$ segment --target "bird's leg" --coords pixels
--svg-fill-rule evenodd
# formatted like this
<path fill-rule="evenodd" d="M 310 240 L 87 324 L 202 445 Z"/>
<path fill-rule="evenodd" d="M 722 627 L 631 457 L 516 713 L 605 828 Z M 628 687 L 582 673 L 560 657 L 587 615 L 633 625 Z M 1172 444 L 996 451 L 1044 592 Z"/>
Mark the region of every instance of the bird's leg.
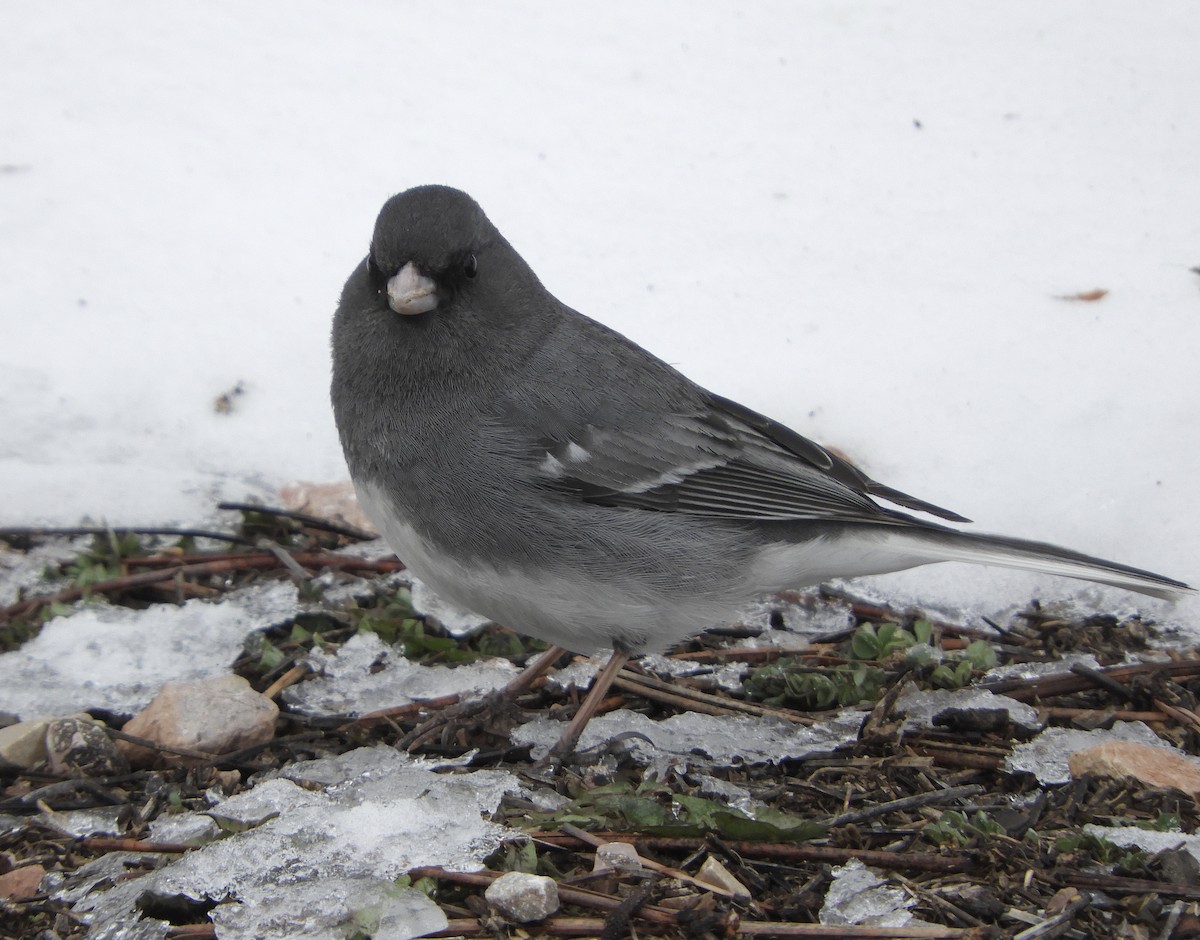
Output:
<path fill-rule="evenodd" d="M 527 691 L 537 679 L 549 670 L 554 664 L 566 651 L 563 647 L 552 645 L 529 665 L 524 668 L 521 673 L 504 687 L 503 692 L 506 697 L 513 699 Z"/>
<path fill-rule="evenodd" d="M 443 732 L 453 725 L 475 717 L 483 712 L 494 713 L 512 705 L 518 696 L 526 692 L 537 679 L 549 670 L 566 651 L 560 646 L 550 646 L 505 686 L 475 699 L 461 700 L 440 709 L 420 723 L 399 741 L 398 747 L 410 750 L 424 743 L 434 735 Z"/>
<path fill-rule="evenodd" d="M 609 690 L 617 674 L 630 658 L 628 654 L 618 649 L 614 649 L 612 656 L 595 678 L 588 694 L 560 739 L 551 749 L 547 757 L 553 760 L 558 760 L 570 754 L 587 724 L 593 716 L 600 703 Z"/>

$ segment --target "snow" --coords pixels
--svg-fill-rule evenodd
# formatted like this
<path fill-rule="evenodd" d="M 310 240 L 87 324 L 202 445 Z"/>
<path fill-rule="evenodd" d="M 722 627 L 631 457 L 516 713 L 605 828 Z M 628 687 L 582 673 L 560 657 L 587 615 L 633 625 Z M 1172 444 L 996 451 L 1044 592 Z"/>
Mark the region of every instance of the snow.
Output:
<path fill-rule="evenodd" d="M 376 211 L 388 195 L 418 183 L 445 182 L 471 191 L 558 297 L 633 337 L 701 382 L 847 453 L 878 479 L 976 518 L 980 528 L 1044 539 L 1200 583 L 1198 508 L 1200 393 L 1193 357 L 1200 346 L 1200 174 L 1200 124 L 1192 118 L 1200 74 L 1200 13 L 1186 0 L 1142 8 L 1115 2 L 713 4 L 385 4 L 130 2 L 113 7 L 69 1 L 0 6 L 0 522 L 71 524 L 86 516 L 121 524 L 203 521 L 219 497 L 268 499 L 284 481 L 346 476 L 327 402 L 329 320 L 343 280 L 364 253 Z M 993 609 L 1036 592 L 1074 593 L 1078 587 L 1044 577 L 943 566 L 874 581 L 898 600 Z M 213 400 L 241 383 L 230 414 L 216 413 Z M 1096 287 L 1111 292 L 1095 303 L 1059 299 Z M 1200 610 L 1193 599 L 1167 615 L 1187 619 Z M 1124 595 L 1096 591 L 1098 605 Z"/>
<path fill-rule="evenodd" d="M 725 766 L 767 764 L 830 753 L 859 733 L 865 714 L 847 708 L 818 724 L 806 726 L 771 717 L 715 716 L 686 711 L 658 721 L 624 708 L 592 718 L 584 729 L 576 749 L 579 754 L 607 751 L 620 744 L 635 762 L 663 767 L 667 762 L 684 762 L 694 766 Z M 540 716 L 515 728 L 510 736 L 515 746 L 530 745 L 533 760 L 542 760 L 560 739 L 566 723 Z"/>
<path fill-rule="evenodd" d="M 75 902 L 90 924 L 89 936 L 118 940 L 146 937 L 165 924 L 140 915 L 139 899 L 148 892 L 163 897 L 207 898 L 221 902 L 211 915 L 222 940 L 279 937 L 327 940 L 354 935 L 356 925 L 370 935 L 404 940 L 446 927 L 441 909 L 418 892 L 396 890 L 395 879 L 410 868 L 425 865 L 474 870 L 511 832 L 483 818 L 495 812 L 504 793 L 519 790 L 517 779 L 501 771 L 476 771 L 449 777 L 433 773 L 438 766 L 383 747 L 358 749 L 337 757 L 297 763 L 286 770 L 285 778 L 270 779 L 197 815 L 241 823 L 240 830 L 219 839 L 216 826 L 207 828 L 206 845 L 138 879 L 122 878 L 115 887 L 97 892 L 83 869 L 68 877 L 56 896 Z M 107 857 L 109 868 L 118 863 L 116 853 Z"/>
<path fill-rule="evenodd" d="M 127 714 L 143 709 L 166 682 L 225 676 L 243 648 L 247 635 L 290 620 L 300 612 L 295 586 L 289 582 L 273 582 L 236 589 L 225 596 L 219 605 L 192 599 L 181 605 L 155 604 L 141 610 L 93 603 L 48 621 L 39 633 L 19 649 L 0 654 L 0 711 L 24 719 L 67 714 L 94 707 Z"/>

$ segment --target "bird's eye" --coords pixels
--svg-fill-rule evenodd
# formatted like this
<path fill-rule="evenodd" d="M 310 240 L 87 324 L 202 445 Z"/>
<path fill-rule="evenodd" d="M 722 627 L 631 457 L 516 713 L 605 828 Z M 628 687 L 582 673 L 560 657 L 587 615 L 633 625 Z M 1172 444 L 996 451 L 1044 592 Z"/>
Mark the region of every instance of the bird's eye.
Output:
<path fill-rule="evenodd" d="M 382 292 L 386 287 L 386 283 L 387 279 L 375 259 L 373 245 L 367 256 L 367 269 L 369 280 L 376 291 Z"/>
<path fill-rule="evenodd" d="M 475 277 L 478 269 L 478 263 L 475 254 L 469 254 L 466 258 L 463 265 L 463 270 L 466 277 L 471 278 Z"/>

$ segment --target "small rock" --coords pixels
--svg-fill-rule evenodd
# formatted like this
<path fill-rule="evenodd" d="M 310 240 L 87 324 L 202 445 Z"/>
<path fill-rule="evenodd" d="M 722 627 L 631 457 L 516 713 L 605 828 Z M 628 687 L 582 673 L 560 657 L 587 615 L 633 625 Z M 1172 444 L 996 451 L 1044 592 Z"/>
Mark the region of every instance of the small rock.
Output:
<path fill-rule="evenodd" d="M 509 921 L 523 923 L 541 920 L 553 914 L 560 907 L 557 886 L 552 878 L 519 872 L 508 872 L 496 879 L 485 891 L 485 899 L 496 912 Z"/>
<path fill-rule="evenodd" d="M 49 770 L 54 774 L 73 777 L 100 777 L 128 773 L 129 765 L 103 727 L 88 717 L 65 717 L 51 720 L 45 729 L 45 745 Z"/>
<path fill-rule="evenodd" d="M 997 919 L 1011 906 L 987 885 L 965 885 L 957 884 L 945 886 L 936 891 L 938 895 L 982 919 Z"/>
<path fill-rule="evenodd" d="M 0 759 L 23 769 L 33 769 L 45 763 L 48 757 L 45 740 L 47 728 L 54 719 L 50 718 L 37 718 L 13 724 L 0 730 Z"/>
<path fill-rule="evenodd" d="M 1087 773 L 1107 777 L 1132 777 L 1147 786 L 1178 789 L 1195 799 L 1200 798 L 1200 763 L 1170 749 L 1130 741 L 1112 740 L 1072 753 L 1067 760 L 1072 775 L 1077 778 Z"/>
<path fill-rule="evenodd" d="M 40 893 L 38 889 L 46 872 L 41 865 L 33 864 L 8 871 L 0 876 L 0 898 L 12 901 L 28 900 L 36 896 Z"/>
<path fill-rule="evenodd" d="M 721 889 L 730 893 L 736 898 L 749 900 L 751 896 L 749 889 L 736 879 L 720 861 L 710 855 L 704 862 L 695 877 L 696 881 L 702 884 Z"/>
<path fill-rule="evenodd" d="M 1190 852 L 1183 848 L 1178 849 L 1170 849 L 1157 853 L 1156 860 L 1161 867 L 1165 881 L 1178 884 L 1200 885 L 1200 861 Z"/>
<path fill-rule="evenodd" d="M 634 845 L 620 841 L 606 843 L 596 848 L 593 867 L 593 872 L 609 871 L 613 870 L 634 871 L 643 869 L 643 863 Z"/>
<path fill-rule="evenodd" d="M 350 482 L 320 484 L 301 481 L 285 484 L 279 491 L 279 497 L 285 508 L 341 523 L 375 535 L 378 531 L 359 506 L 353 486 Z"/>
<path fill-rule="evenodd" d="M 123 731 L 166 747 L 194 750 L 214 755 L 222 755 L 271 740 L 274 735 L 278 708 L 272 700 L 253 690 L 244 678 L 234 675 L 224 677 L 166 683 L 148 706 L 125 725 Z M 167 752 L 159 752 L 123 741 L 118 745 L 135 765 L 150 766 L 157 762 L 188 765 L 203 762 Z"/>
<path fill-rule="evenodd" d="M 1045 905 L 1045 910 L 1047 915 L 1054 916 L 1060 913 L 1077 900 L 1080 896 L 1078 889 L 1071 886 L 1067 886 L 1057 891 Z"/>

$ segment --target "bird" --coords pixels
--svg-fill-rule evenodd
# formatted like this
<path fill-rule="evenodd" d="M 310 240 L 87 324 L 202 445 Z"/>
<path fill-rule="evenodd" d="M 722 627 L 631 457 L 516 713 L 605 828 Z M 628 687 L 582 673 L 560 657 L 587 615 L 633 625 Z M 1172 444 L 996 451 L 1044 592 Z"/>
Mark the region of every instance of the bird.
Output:
<path fill-rule="evenodd" d="M 547 668 L 563 650 L 584 654 L 614 651 L 554 753 L 569 753 L 594 707 L 624 661 L 730 621 L 752 601 L 778 591 L 946 561 L 999 565 L 1085 579 L 1168 600 L 1191 590 L 1183 581 L 1045 543 L 961 530 L 965 517 L 871 479 L 850 461 L 765 415 L 702 387 L 630 339 L 558 301 L 469 195 L 446 185 L 421 185 L 390 197 L 378 213 L 368 251 L 344 284 L 333 322 L 331 400 L 340 442 L 360 504 L 407 567 L 444 599 L 552 645 L 531 669 Z"/>

